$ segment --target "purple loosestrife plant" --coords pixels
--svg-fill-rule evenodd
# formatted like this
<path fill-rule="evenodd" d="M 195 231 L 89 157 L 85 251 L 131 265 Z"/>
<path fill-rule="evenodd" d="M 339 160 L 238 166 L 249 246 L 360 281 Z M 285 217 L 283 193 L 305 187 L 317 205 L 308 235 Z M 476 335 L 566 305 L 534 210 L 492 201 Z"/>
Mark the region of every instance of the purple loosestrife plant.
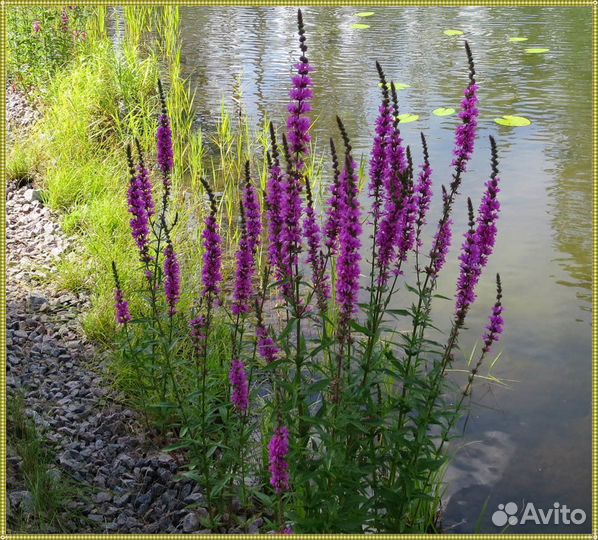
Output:
<path fill-rule="evenodd" d="M 435 529 L 438 512 L 436 496 L 442 484 L 443 444 L 448 441 L 481 363 L 503 332 L 502 288 L 497 275 L 497 298 L 483 333 L 483 348 L 477 364 L 466 373 L 468 383 L 460 398 L 452 394 L 445 372 L 458 359 L 459 341 L 476 287 L 496 243 L 499 184 L 496 145 L 492 138 L 492 169 L 476 216 L 468 200 L 469 224 L 461 252 L 455 316 L 448 339 L 440 344 L 432 311 L 439 272 L 445 267 L 451 242 L 452 210 L 474 147 L 477 125 L 477 88 L 471 51 L 466 44 L 470 75 L 456 131 L 451 183 L 442 189 L 442 208 L 427 264 L 419 261 L 432 194 L 432 172 L 426 139 L 422 134 L 423 164 L 415 170 L 410 150 L 402 139 L 397 91 L 377 63 L 382 92 L 365 185 L 371 200 L 366 204 L 346 128 L 337 117 L 344 148 L 339 157 L 331 139 L 332 167 L 328 177 L 330 190 L 322 216 L 316 203 L 317 177 L 306 172 L 310 149 L 311 107 L 313 90 L 301 11 L 297 12 L 301 55 L 293 78 L 287 123 L 279 146 L 271 123 L 264 193 L 260 193 L 252 182 L 247 162 L 240 187 L 240 221 L 231 221 L 230 238 L 239 238 L 233 278 L 224 283 L 222 266 L 225 255 L 214 194 L 202 178 L 211 207 L 203 219 L 201 261 L 191 262 L 190 290 L 199 290 L 201 296 L 190 310 L 181 301 L 181 275 L 166 205 L 173 175 L 172 130 L 160 84 L 161 113 L 158 130 L 157 166 L 163 178 L 164 201 L 158 210 L 139 143 L 137 164 L 129 151 L 131 229 L 142 260 L 152 263 L 151 294 L 134 298 L 141 317 L 132 325 L 130 311 L 114 268 L 116 318 L 122 327 L 123 361 L 140 383 L 134 390 L 164 429 L 180 433 L 179 447 L 184 448 L 204 488 L 213 531 L 228 530 L 232 500 L 242 504 L 277 500 L 272 531 L 308 533 L 422 533 Z M 363 222 L 372 240 L 369 282 L 360 305 Z M 267 258 L 258 288 L 256 257 L 267 240 Z M 259 414 L 249 414 L 250 388 L 259 396 Z M 230 313 L 220 300 L 230 293 Z M 414 274 L 403 269 L 414 258 Z M 236 207 L 236 201 L 224 201 L 223 208 Z M 413 493 L 431 496 L 418 500 Z M 164 285 L 166 302 L 159 296 Z M 181 240 L 187 228 L 177 231 Z"/>
<path fill-rule="evenodd" d="M 245 365 L 240 359 L 232 359 L 229 375 L 229 381 L 232 387 L 231 401 L 236 410 L 242 414 L 243 414 L 247 411 L 249 402 L 249 391 L 248 382 Z"/>

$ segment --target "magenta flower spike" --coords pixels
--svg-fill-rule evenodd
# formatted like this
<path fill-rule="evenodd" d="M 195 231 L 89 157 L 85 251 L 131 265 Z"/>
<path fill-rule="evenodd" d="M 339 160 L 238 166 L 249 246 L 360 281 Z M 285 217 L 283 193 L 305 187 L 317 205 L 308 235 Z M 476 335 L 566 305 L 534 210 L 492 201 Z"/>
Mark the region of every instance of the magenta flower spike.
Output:
<path fill-rule="evenodd" d="M 496 276 L 496 287 L 497 291 L 496 302 L 493 307 L 489 319 L 489 323 L 486 327 L 486 332 L 483 337 L 484 345 L 482 349 L 482 354 L 488 353 L 491 349 L 493 343 L 497 342 L 503 332 L 504 321 L 502 315 L 504 309 L 501 303 L 502 295 L 502 288 L 500 276 L 498 273 Z"/>
<path fill-rule="evenodd" d="M 131 316 L 128 302 L 124 298 L 124 294 L 121 287 L 115 262 L 113 260 L 112 264 L 112 268 L 115 285 L 114 295 L 116 320 L 119 325 L 124 325 L 130 321 L 131 321 Z"/>
<path fill-rule="evenodd" d="M 180 298 L 180 278 L 181 280 L 180 269 L 177 256 L 173 248 L 172 244 L 169 239 L 167 245 L 164 251 L 164 286 L 166 299 L 168 306 L 168 311 L 170 318 L 176 314 L 176 306 Z"/>
<path fill-rule="evenodd" d="M 245 219 L 247 230 L 249 248 L 255 253 L 260 243 L 262 228 L 262 218 L 260 205 L 256 189 L 251 182 L 250 174 L 249 161 L 245 163 L 245 185 L 243 191 L 243 204 L 245 215 Z"/>
<path fill-rule="evenodd" d="M 274 491 L 278 494 L 288 491 L 290 485 L 289 472 L 289 465 L 287 459 L 289 451 L 289 429 L 285 426 L 278 426 L 275 431 L 273 436 L 269 444 L 269 461 L 270 483 L 274 489 Z"/>
<path fill-rule="evenodd" d="M 337 116 L 337 121 L 345 143 L 346 153 L 345 167 L 341 175 L 339 183 L 343 194 L 343 202 L 340 223 L 339 248 L 340 252 L 337 263 L 336 300 L 340 309 L 341 319 L 346 324 L 357 310 L 360 287 L 360 263 L 361 259 L 360 250 L 361 244 L 360 237 L 362 230 L 360 204 L 358 198 L 358 180 L 356 176 L 356 164 L 351 155 L 351 148 L 347 134 L 341 120 Z"/>
<path fill-rule="evenodd" d="M 220 285 L 223 279 L 221 271 L 222 261 L 222 240 L 219 231 L 219 226 L 216 218 L 217 210 L 216 201 L 212 190 L 206 180 L 202 177 L 201 181 L 208 196 L 210 203 L 210 214 L 204 219 L 204 229 L 202 235 L 204 252 L 203 257 L 202 279 L 203 291 L 204 295 L 218 295 L 220 292 Z"/>
<path fill-rule="evenodd" d="M 234 406 L 240 413 L 244 413 L 248 410 L 249 394 L 248 381 L 244 363 L 240 360 L 234 358 L 231 363 L 231 367 L 229 373 L 229 381 L 232 387 L 231 400 Z"/>
<path fill-rule="evenodd" d="M 343 203 L 343 195 L 341 191 L 339 163 L 333 139 L 331 137 L 330 145 L 333 168 L 333 181 L 330 188 L 330 196 L 326 204 L 325 241 L 326 246 L 331 254 L 336 254 L 338 249 L 338 240 L 340 229 L 340 222 Z"/>
<path fill-rule="evenodd" d="M 311 110 L 310 101 L 313 97 L 313 83 L 308 74 L 314 70 L 306 56 L 307 49 L 303 19 L 300 8 L 297 12 L 299 41 L 301 53 L 300 62 L 296 64 L 297 74 L 292 79 L 292 87 L 289 94 L 292 101 L 288 106 L 289 116 L 287 122 L 287 127 L 289 147 L 292 163 L 296 171 L 301 171 L 304 167 L 304 159 L 309 153 L 309 143 L 311 139 L 309 132 L 311 121 L 307 115 Z"/>
<path fill-rule="evenodd" d="M 479 88 L 475 80 L 475 70 L 471 50 L 466 40 L 465 45 L 469 66 L 469 74 L 470 82 L 464 92 L 464 97 L 461 103 L 461 109 L 459 113 L 462 123 L 456 129 L 454 156 L 452 164 L 456 169 L 456 174 L 459 175 L 466 170 L 466 166 L 473 152 L 477 128 L 477 121 L 479 113 L 477 106 L 478 100 L 477 93 Z"/>
<path fill-rule="evenodd" d="M 432 170 L 430 166 L 428 150 L 425 136 L 421 132 L 421 137 L 424 156 L 424 162 L 421 167 L 417 183 L 414 189 L 414 193 L 417 210 L 416 225 L 417 229 L 416 236 L 417 247 L 421 247 L 422 243 L 420 237 L 421 228 L 426 224 L 426 216 L 431 204 L 432 195 L 431 182 Z"/>
<path fill-rule="evenodd" d="M 132 153 L 130 145 L 127 145 L 127 158 L 129 167 L 130 179 L 127 196 L 128 206 L 128 210 L 132 217 L 130 223 L 131 234 L 138 248 L 141 260 L 146 263 L 150 261 L 148 252 L 149 246 L 149 218 L 147 210 L 147 200 L 144 183 L 142 176 L 138 174 L 134 165 Z"/>
<path fill-rule="evenodd" d="M 385 75 L 380 64 L 376 61 L 376 67 L 378 72 L 382 94 L 382 102 L 379 108 L 379 113 L 376 121 L 375 134 L 370 159 L 370 167 L 369 174 L 370 178 L 369 189 L 370 196 L 374 198 L 372 209 L 375 221 L 379 220 L 382 204 L 381 199 L 384 180 L 388 167 L 388 148 L 393 132 L 393 110 L 390 104 L 390 99 Z"/>
<path fill-rule="evenodd" d="M 268 237 L 269 241 L 268 250 L 268 259 L 271 266 L 276 269 L 278 279 L 281 279 L 281 273 L 283 268 L 282 259 L 282 232 L 285 225 L 285 217 L 282 212 L 282 201 L 284 196 L 283 187 L 283 176 L 279 160 L 279 155 L 273 123 L 270 123 L 269 127 L 271 142 L 271 153 L 268 153 L 268 166 L 269 174 L 266 187 L 265 199 L 268 228 Z"/>
<path fill-rule="evenodd" d="M 155 214 L 155 206 L 149 172 L 145 164 L 143 154 L 139 140 L 135 139 L 138 157 L 137 173 L 140 184 L 140 188 L 143 194 L 143 199 L 144 197 L 146 211 L 149 219 Z"/>
<path fill-rule="evenodd" d="M 168 195 L 170 186 L 170 176 L 172 172 L 174 161 L 174 155 L 171 124 L 166 105 L 166 102 L 161 81 L 158 79 L 158 86 L 161 105 L 161 112 L 158 123 L 157 138 L 157 163 L 162 173 L 165 192 Z"/>
<path fill-rule="evenodd" d="M 263 359 L 269 364 L 277 360 L 280 352 L 273 339 L 269 335 L 267 328 L 263 324 L 259 324 L 256 329 L 257 343 L 258 352 Z"/>

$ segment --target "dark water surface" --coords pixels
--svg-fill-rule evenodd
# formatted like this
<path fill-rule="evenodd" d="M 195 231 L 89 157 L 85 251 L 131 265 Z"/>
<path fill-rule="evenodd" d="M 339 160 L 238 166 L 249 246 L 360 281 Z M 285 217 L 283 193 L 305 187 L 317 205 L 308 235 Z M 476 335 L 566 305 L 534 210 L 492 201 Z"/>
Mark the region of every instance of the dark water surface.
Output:
<path fill-rule="evenodd" d="M 441 106 L 457 108 L 467 77 L 462 38 L 443 36 L 443 29 L 461 29 L 472 46 L 477 66 L 481 115 L 477 150 L 456 205 L 456 231 L 447 269 L 440 281 L 440 293 L 453 296 L 457 266 L 457 249 L 464 229 L 466 194 L 479 201 L 489 169 L 489 134 L 496 135 L 500 151 L 503 207 L 496 250 L 479 285 L 479 300 L 471 312 L 461 350 L 469 352 L 480 335 L 494 297 L 493 273 L 500 271 L 503 278 L 506 332 L 498 350 L 504 351 L 492 374 L 507 381 L 508 388 L 484 382 L 477 387 L 464 445 L 448 472 L 449 487 L 444 525 L 452 532 L 473 532 L 487 500 L 487 513 L 480 518 L 480 531 L 499 532 L 490 519 L 498 504 L 533 502 L 536 508 L 549 509 L 555 502 L 585 511 L 588 519 L 582 526 L 518 524 L 506 532 L 590 532 L 591 404 L 591 8 L 372 8 L 376 15 L 362 20 L 353 15 L 363 8 L 305 8 L 310 61 L 314 64 L 316 128 L 321 153 L 338 113 L 344 118 L 358 154 L 368 154 L 379 97 L 374 61 L 379 59 L 391 79 L 412 86 L 400 92 L 401 111 L 420 115 L 420 119 L 403 127 L 404 138 L 415 148 L 416 162 L 420 162 L 419 131 L 424 131 L 429 140 L 436 194 L 448 179 L 456 117 L 437 118 L 430 111 Z M 297 60 L 295 8 L 226 8 L 186 7 L 181 10 L 184 67 L 196 91 L 198 115 L 209 128 L 223 97 L 229 104 L 235 75 L 242 74 L 245 106 L 256 127 L 263 122 L 265 114 L 279 121 L 285 116 L 291 63 Z M 534 123 L 527 128 L 506 128 L 496 125 L 492 118 L 506 114 L 524 115 Z M 435 306 L 436 320 L 447 326 L 453 306 L 446 301 Z M 549 47 L 547 54 L 525 54 L 526 47 Z M 364 31 L 350 28 L 355 21 L 372 25 Z M 527 36 L 527 43 L 510 43 L 508 37 Z"/>

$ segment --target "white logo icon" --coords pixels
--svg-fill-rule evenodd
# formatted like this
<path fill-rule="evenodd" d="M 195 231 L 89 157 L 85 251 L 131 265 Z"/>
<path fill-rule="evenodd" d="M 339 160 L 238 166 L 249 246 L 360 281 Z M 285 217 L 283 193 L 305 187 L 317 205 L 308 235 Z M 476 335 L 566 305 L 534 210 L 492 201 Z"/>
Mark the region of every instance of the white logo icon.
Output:
<path fill-rule="evenodd" d="M 518 524 L 518 520 L 515 515 L 518 510 L 517 504 L 513 502 L 510 502 L 506 504 L 498 504 L 498 510 L 494 512 L 491 519 L 494 525 L 501 527 L 506 525 L 507 523 L 513 526 Z"/>

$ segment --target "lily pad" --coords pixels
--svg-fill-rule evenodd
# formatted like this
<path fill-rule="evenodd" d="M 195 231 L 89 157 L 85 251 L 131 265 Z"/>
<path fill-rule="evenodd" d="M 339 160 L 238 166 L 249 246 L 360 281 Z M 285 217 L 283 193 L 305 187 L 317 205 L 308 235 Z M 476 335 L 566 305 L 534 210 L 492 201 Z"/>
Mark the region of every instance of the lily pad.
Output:
<path fill-rule="evenodd" d="M 524 37 L 510 37 L 509 40 L 511 42 L 523 42 L 528 40 L 528 38 Z"/>
<path fill-rule="evenodd" d="M 356 29 L 366 29 L 370 28 L 370 25 L 359 23 L 355 23 L 351 25 L 351 28 Z"/>
<path fill-rule="evenodd" d="M 432 115 L 433 114 L 440 117 L 449 116 L 455 114 L 456 110 L 452 108 L 439 107 L 432 111 Z"/>
<path fill-rule="evenodd" d="M 360 17 L 369 17 L 374 15 L 376 13 L 372 12 L 358 12 L 360 13 L 356 13 L 355 16 Z"/>
<path fill-rule="evenodd" d="M 411 88 L 411 85 L 403 83 L 399 83 L 395 82 L 394 84 L 395 88 L 397 91 L 402 90 L 409 88 Z M 386 85 L 389 90 L 391 89 L 391 84 L 390 82 L 386 84 Z M 382 83 L 378 83 L 378 87 L 382 87 Z"/>
<path fill-rule="evenodd" d="M 415 121 L 419 119 L 419 115 L 409 114 L 411 113 L 406 113 L 398 116 L 399 122 L 402 124 L 410 123 Z"/>
<path fill-rule="evenodd" d="M 500 118 L 494 118 L 495 123 L 503 126 L 512 127 L 523 127 L 531 125 L 531 120 L 521 116 L 505 115 Z"/>
<path fill-rule="evenodd" d="M 529 48 L 525 49 L 525 52 L 529 54 L 539 54 L 548 52 L 551 50 L 548 48 Z"/>
<path fill-rule="evenodd" d="M 443 34 L 447 36 L 459 36 L 464 34 L 464 32 L 460 30 L 450 29 L 448 29 L 444 31 Z"/>

